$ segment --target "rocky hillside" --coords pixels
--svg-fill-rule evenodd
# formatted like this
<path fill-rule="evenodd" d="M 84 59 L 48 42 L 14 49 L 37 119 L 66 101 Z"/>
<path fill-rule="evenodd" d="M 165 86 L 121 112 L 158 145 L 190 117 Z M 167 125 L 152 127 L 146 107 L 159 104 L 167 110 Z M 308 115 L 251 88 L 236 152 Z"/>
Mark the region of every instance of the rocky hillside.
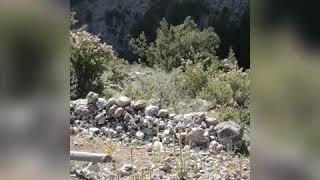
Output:
<path fill-rule="evenodd" d="M 171 113 L 167 110 L 154 105 L 148 105 L 144 100 L 132 101 L 127 97 L 111 98 L 107 99 L 100 97 L 96 93 L 90 92 L 85 99 L 80 99 L 70 102 L 70 119 L 71 149 L 84 150 L 78 147 L 85 146 L 87 151 L 98 151 L 104 148 L 110 154 L 114 152 L 117 147 L 122 149 L 119 153 L 128 152 L 125 159 L 123 155 L 118 158 L 123 160 L 121 167 L 111 172 L 112 167 L 104 167 L 106 170 L 96 170 L 96 172 L 92 172 L 86 168 L 79 171 L 79 165 L 75 164 L 71 167 L 71 175 L 77 177 L 83 177 L 97 179 L 117 179 L 115 173 L 124 178 L 133 175 L 137 175 L 137 171 L 142 170 L 133 163 L 132 156 L 130 163 L 125 161 L 129 161 L 130 145 L 140 146 L 138 151 L 145 154 L 140 155 L 138 162 L 151 163 L 148 169 L 150 172 L 150 179 L 160 179 L 152 176 L 160 176 L 165 179 L 184 176 L 200 179 L 207 179 L 212 176 L 216 179 L 228 179 L 237 178 L 244 179 L 248 178 L 248 159 L 239 159 L 237 152 L 244 153 L 248 153 L 248 147 L 243 138 L 243 128 L 236 123 L 232 121 L 221 122 L 217 119 L 208 117 L 205 112 L 197 112 L 177 115 Z M 220 164 L 214 172 L 211 169 Z M 101 168 L 107 165 L 94 165 Z M 111 147 L 110 141 L 114 142 Z M 90 137 L 89 141 L 86 137 Z"/>
<path fill-rule="evenodd" d="M 88 24 L 88 31 L 94 34 L 100 34 L 102 39 L 113 46 L 120 54 L 121 56 L 132 59 L 132 55 L 129 50 L 128 43 L 130 37 L 136 37 L 141 31 L 145 31 L 149 38 L 154 38 L 156 29 L 161 19 L 165 17 L 170 24 L 175 24 L 182 23 L 187 16 L 192 16 L 200 27 L 214 26 L 220 37 L 223 39 L 221 47 L 222 56 L 226 54 L 232 45 L 239 54 L 239 60 L 242 61 L 242 56 L 245 52 L 237 47 L 240 39 L 245 34 L 239 34 L 244 28 L 248 28 L 249 24 L 243 24 L 243 20 L 248 15 L 249 9 L 249 0 L 206 0 L 202 1 L 194 0 L 158 0 L 154 1 L 148 0 L 81 0 L 79 1 L 71 1 L 71 10 L 77 13 L 77 18 L 81 24 Z M 248 57 L 244 60 L 248 61 Z"/>

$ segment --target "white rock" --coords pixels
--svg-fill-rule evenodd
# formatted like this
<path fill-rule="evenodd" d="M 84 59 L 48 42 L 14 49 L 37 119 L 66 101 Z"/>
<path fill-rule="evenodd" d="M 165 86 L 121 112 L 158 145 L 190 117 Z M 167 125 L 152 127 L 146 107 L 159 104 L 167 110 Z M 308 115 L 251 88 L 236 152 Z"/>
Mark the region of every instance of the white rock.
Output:
<path fill-rule="evenodd" d="M 163 118 L 168 116 L 169 115 L 169 111 L 166 109 L 160 109 L 157 115 L 158 117 Z"/>
<path fill-rule="evenodd" d="M 99 120 L 100 119 L 105 118 L 106 112 L 104 111 L 95 116 L 95 120 Z"/>
<path fill-rule="evenodd" d="M 142 140 L 143 140 L 144 136 L 145 136 L 143 132 L 139 131 L 137 131 L 136 134 L 137 139 Z"/>
<path fill-rule="evenodd" d="M 93 92 L 89 92 L 86 97 L 88 105 L 89 104 L 95 103 L 98 99 L 98 94 Z"/>
<path fill-rule="evenodd" d="M 131 106 L 132 106 L 133 109 L 138 110 L 144 109 L 146 106 L 146 101 L 142 100 L 138 100 L 138 101 L 133 102 Z"/>
<path fill-rule="evenodd" d="M 93 128 L 89 128 L 89 132 L 96 133 L 94 134 L 99 134 L 100 133 L 100 129 L 95 127 L 91 127 Z"/>
<path fill-rule="evenodd" d="M 95 105 L 96 105 L 97 109 L 100 110 L 105 109 L 107 102 L 108 101 L 104 98 L 98 98 L 98 99 Z"/>
<path fill-rule="evenodd" d="M 216 118 L 207 118 L 204 120 L 208 127 L 212 126 L 216 126 L 219 122 Z"/>
<path fill-rule="evenodd" d="M 150 105 L 146 107 L 145 110 L 145 115 L 149 116 L 153 116 L 157 115 L 158 111 L 159 111 L 159 107 L 158 106 Z"/>
<path fill-rule="evenodd" d="M 116 103 L 117 105 L 121 107 L 125 107 L 129 105 L 130 105 L 131 101 L 130 98 L 129 98 L 125 96 L 120 96 L 122 97 L 119 97 Z"/>

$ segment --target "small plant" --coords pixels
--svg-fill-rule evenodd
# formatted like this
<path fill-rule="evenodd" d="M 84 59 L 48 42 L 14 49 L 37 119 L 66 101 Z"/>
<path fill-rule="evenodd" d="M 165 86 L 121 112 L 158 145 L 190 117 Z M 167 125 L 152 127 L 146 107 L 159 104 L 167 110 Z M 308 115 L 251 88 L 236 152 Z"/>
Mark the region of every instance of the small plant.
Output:
<path fill-rule="evenodd" d="M 113 156 L 116 150 L 117 146 L 115 142 L 113 140 L 111 136 L 111 133 L 109 129 L 108 136 L 109 136 L 106 141 L 106 153 L 109 155 Z"/>
<path fill-rule="evenodd" d="M 175 168 L 180 179 L 183 180 L 188 179 L 188 168 L 190 155 L 190 151 L 186 152 L 184 152 L 182 145 L 181 131 L 180 133 L 179 131 L 179 157 L 176 158 L 176 164 Z"/>

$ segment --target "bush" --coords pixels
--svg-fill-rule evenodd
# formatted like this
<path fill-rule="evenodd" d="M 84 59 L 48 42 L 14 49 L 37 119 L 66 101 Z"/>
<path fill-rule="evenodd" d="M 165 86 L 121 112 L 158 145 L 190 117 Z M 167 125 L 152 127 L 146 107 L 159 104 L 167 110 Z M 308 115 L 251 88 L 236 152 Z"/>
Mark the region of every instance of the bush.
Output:
<path fill-rule="evenodd" d="M 220 106 L 217 111 L 218 113 L 218 117 L 221 121 L 225 121 L 232 120 L 237 122 L 241 124 L 242 125 L 250 126 L 250 112 L 248 108 L 232 108 L 234 107 Z"/>
<path fill-rule="evenodd" d="M 198 93 L 198 97 L 203 98 L 209 100 L 216 100 L 217 104 L 222 104 L 224 105 L 231 101 L 232 99 L 233 92 L 229 84 L 220 80 L 219 78 L 213 78 L 208 80 L 208 84 L 203 89 L 202 87 L 202 91 Z"/>
<path fill-rule="evenodd" d="M 181 97 L 186 97 L 195 98 L 198 92 L 199 92 L 203 89 L 202 88 L 207 86 L 207 75 L 200 64 L 195 64 L 197 65 L 190 65 L 186 66 L 185 70 L 180 72 L 173 78 L 174 84 Z"/>
<path fill-rule="evenodd" d="M 243 106 L 248 107 L 250 98 L 250 76 L 249 71 L 247 72 L 243 72 L 241 68 L 240 70 L 233 70 L 224 74 L 223 73 L 220 77 L 221 81 L 223 81 L 229 84 L 233 92 L 233 97 L 239 106 Z"/>
<path fill-rule="evenodd" d="M 128 84 L 124 91 L 124 94 L 129 97 L 130 97 L 135 100 L 142 99 L 153 101 L 152 103 L 159 105 L 161 107 L 167 107 L 172 104 L 173 104 L 173 102 L 177 97 L 175 94 L 175 88 L 171 81 L 173 75 L 160 70 L 151 70 L 153 71 L 147 73 L 149 73 L 149 75 L 144 75 L 137 77 L 132 81 L 128 82 Z"/>
<path fill-rule="evenodd" d="M 107 62 L 116 60 L 116 58 L 113 53 L 112 47 L 100 42 L 100 38 L 85 31 L 79 32 L 70 32 L 71 55 L 70 59 L 71 65 L 71 76 L 74 81 L 73 84 L 74 89 L 72 90 L 76 97 L 83 97 L 90 91 L 94 91 L 98 93 L 101 93 L 103 89 L 103 84 L 101 78 L 101 76 L 107 68 Z"/>
<path fill-rule="evenodd" d="M 138 55 L 150 66 L 158 65 L 166 71 L 170 71 L 174 68 L 176 68 L 184 64 L 185 62 L 190 61 L 193 63 L 203 63 L 206 61 L 211 62 L 217 59 L 216 55 L 216 51 L 219 46 L 220 42 L 218 35 L 214 31 L 212 27 L 205 29 L 202 31 L 198 29 L 196 23 L 190 18 L 192 17 L 187 17 L 183 24 L 177 26 L 169 25 L 164 19 L 160 22 L 160 26 L 157 32 L 157 36 L 154 42 L 148 43 L 145 34 L 143 33 L 136 39 L 131 39 L 129 44 L 133 52 Z"/>

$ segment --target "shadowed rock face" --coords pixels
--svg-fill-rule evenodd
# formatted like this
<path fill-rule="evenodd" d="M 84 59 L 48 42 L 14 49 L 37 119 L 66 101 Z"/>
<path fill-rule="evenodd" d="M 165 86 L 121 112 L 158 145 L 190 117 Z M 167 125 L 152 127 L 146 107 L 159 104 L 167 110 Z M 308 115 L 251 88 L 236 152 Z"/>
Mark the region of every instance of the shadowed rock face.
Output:
<path fill-rule="evenodd" d="M 114 49 L 120 54 L 118 55 L 134 61 L 134 57 L 130 52 L 128 45 L 129 37 L 135 37 L 143 30 L 149 39 L 155 38 L 156 30 L 162 18 L 165 17 L 170 24 L 180 24 L 188 16 L 192 16 L 201 28 L 212 26 L 215 28 L 222 41 L 221 48 L 219 54 L 222 56 L 226 56 L 231 45 L 234 48 L 241 65 L 248 67 L 248 63 L 242 63 L 242 61 L 249 61 L 249 45 L 247 49 L 243 49 L 244 46 L 239 45 L 239 42 L 250 41 L 245 39 L 249 32 L 249 22 L 245 21 L 249 11 L 249 0 L 152 0 L 84 0 L 80 1 L 71 1 L 71 10 L 77 13 L 77 18 L 80 22 L 79 24 L 88 24 L 88 31 L 94 34 L 100 34 L 101 38 L 109 44 L 113 45 Z"/>

